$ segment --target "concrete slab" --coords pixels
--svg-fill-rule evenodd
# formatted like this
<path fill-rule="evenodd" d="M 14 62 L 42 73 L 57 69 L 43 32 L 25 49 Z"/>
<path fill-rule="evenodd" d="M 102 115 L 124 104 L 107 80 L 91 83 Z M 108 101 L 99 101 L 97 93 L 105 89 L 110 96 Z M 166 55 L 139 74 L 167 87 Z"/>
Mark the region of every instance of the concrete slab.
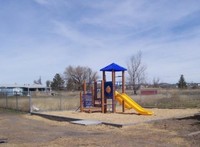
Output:
<path fill-rule="evenodd" d="M 189 134 L 188 135 L 188 136 L 192 136 L 200 134 L 200 131 L 196 131 L 198 132 L 193 132 Z"/>
<path fill-rule="evenodd" d="M 31 115 L 36 115 L 46 118 L 53 120 L 60 121 L 65 121 L 69 122 L 73 124 L 83 125 L 87 126 L 88 125 L 98 125 L 100 124 L 107 125 L 115 127 L 117 127 L 121 128 L 125 126 L 132 126 L 137 124 L 138 123 L 124 124 L 119 124 L 106 122 L 102 122 L 97 120 L 87 120 L 75 118 L 61 116 L 51 115 L 39 112 L 32 112 Z"/>
<path fill-rule="evenodd" d="M 103 123 L 101 121 L 93 120 L 79 120 L 77 121 L 71 121 L 71 123 L 76 124 L 89 126 L 87 125 L 98 125 Z"/>

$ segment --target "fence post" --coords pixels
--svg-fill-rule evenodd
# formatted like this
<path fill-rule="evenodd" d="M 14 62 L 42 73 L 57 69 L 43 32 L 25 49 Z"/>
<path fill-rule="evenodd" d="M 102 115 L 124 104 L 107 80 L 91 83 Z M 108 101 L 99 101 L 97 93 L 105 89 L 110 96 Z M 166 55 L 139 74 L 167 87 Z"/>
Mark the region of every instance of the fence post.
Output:
<path fill-rule="evenodd" d="M 62 110 L 62 98 L 61 94 L 59 94 L 60 96 L 60 110 Z"/>
<path fill-rule="evenodd" d="M 16 98 L 16 110 L 18 110 L 18 99 L 17 92 L 15 92 Z"/>
<path fill-rule="evenodd" d="M 32 111 L 32 98 L 30 92 L 28 93 L 29 101 L 29 113 L 33 112 Z"/>
<path fill-rule="evenodd" d="M 6 99 L 6 110 L 8 107 L 8 101 L 7 92 L 5 93 Z"/>

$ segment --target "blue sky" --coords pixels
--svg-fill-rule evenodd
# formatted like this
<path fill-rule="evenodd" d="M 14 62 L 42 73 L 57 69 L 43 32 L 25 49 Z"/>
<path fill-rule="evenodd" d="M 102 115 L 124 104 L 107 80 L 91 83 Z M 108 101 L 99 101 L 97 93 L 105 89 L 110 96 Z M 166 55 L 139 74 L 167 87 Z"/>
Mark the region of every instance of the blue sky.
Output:
<path fill-rule="evenodd" d="M 147 81 L 151 83 L 153 78 L 159 78 L 161 82 L 176 83 L 179 79 L 181 74 L 183 74 L 187 82 L 200 82 L 200 6 L 200 0 L 116 0 L 21 0 L 0 0 L 0 65 L 1 69 L 0 76 L 0 84 L 11 84 L 15 83 L 24 84 L 31 84 L 41 76 L 43 84 L 48 80 L 52 80 L 56 73 L 62 74 L 67 66 L 87 66 L 96 71 L 109 64 L 114 62 L 122 66 L 127 67 L 127 63 L 131 56 L 141 50 L 143 55 L 143 62 L 147 67 Z"/>

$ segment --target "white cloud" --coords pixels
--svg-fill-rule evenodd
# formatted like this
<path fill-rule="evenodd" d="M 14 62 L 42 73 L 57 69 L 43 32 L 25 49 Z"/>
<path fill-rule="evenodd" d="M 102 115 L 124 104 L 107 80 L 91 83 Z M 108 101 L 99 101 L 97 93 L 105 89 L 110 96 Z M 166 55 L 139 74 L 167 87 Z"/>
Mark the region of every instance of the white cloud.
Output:
<path fill-rule="evenodd" d="M 65 22 L 65 24 L 61 22 L 55 21 L 54 20 L 55 28 L 55 33 L 64 37 L 70 41 L 72 41 L 74 43 L 81 44 L 83 46 L 87 46 L 98 47 L 100 46 L 101 48 L 102 44 L 101 41 L 99 41 L 94 38 L 90 37 L 87 35 L 83 33 L 81 33 L 81 31 L 77 29 L 73 26 L 67 25 Z"/>
<path fill-rule="evenodd" d="M 49 0 L 33 0 L 39 4 L 44 5 L 45 5 L 49 3 Z"/>
<path fill-rule="evenodd" d="M 45 79 L 51 79 L 55 73 L 62 73 L 67 65 L 76 65 L 88 66 L 96 70 L 114 62 L 126 67 L 126 63 L 130 56 L 140 50 L 143 52 L 144 60 L 148 67 L 149 78 L 158 77 L 165 82 L 176 82 L 180 74 L 186 75 L 185 78 L 191 81 L 200 81 L 199 77 L 196 73 L 200 72 L 197 67 L 199 62 L 200 56 L 199 45 L 200 47 L 200 29 L 199 2 L 195 1 L 184 1 L 177 3 L 166 0 L 149 2 L 149 1 L 126 0 L 96 1 L 84 1 L 80 0 L 76 1 L 55 0 L 34 0 L 38 4 L 33 7 L 31 2 L 25 1 L 21 5 L 25 8 L 29 8 L 24 10 L 23 17 L 19 22 L 11 23 L 7 19 L 3 22 L 9 24 L 6 28 L 0 24 L 3 34 L 1 34 L 3 41 L 0 45 L 1 49 L 0 62 L 3 71 L 0 75 L 4 81 L 19 81 L 23 78 L 32 81 L 40 76 L 45 76 Z M 10 31 L 4 31 L 17 26 L 22 26 L 20 31 L 13 31 L 10 36 Z M 16 78 L 9 79 L 14 71 L 16 74 Z M 30 21 L 24 21 L 24 18 L 31 18 Z M 1 9 L 6 14 L 8 13 L 6 9 Z M 5 65 L 1 63 L 6 61 L 10 61 Z M 13 16 L 18 16 L 18 13 L 13 11 L 12 13 L 17 13 Z M 27 74 L 23 75 L 19 72 L 22 71 Z M 15 7 L 20 7 L 17 3 Z"/>

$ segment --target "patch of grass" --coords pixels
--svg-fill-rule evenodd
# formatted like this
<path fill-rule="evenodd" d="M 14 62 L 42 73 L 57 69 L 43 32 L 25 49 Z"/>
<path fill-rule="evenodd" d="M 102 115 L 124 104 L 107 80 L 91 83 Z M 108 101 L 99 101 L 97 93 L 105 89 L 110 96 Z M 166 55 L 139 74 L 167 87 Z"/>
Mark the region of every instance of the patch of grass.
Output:
<path fill-rule="evenodd" d="M 39 99 L 33 100 L 32 104 L 42 110 L 68 110 L 75 109 L 79 106 L 79 102 L 75 99 L 65 98 L 58 99 L 52 98 L 47 98 L 45 99 Z"/>
<path fill-rule="evenodd" d="M 200 89 L 196 90 L 182 90 L 174 89 L 170 90 L 166 89 L 159 89 L 157 95 L 139 95 L 141 94 L 135 95 L 131 95 L 132 91 L 127 91 L 126 93 L 142 106 L 144 107 L 165 108 L 200 108 Z M 80 103 L 79 92 L 77 91 L 73 92 L 58 92 L 56 96 L 52 96 L 46 93 L 36 93 L 32 95 L 32 105 L 33 105 L 38 108 L 42 111 L 61 110 L 76 110 L 80 105 Z M 29 97 L 18 97 L 18 110 L 23 111 L 29 111 Z M 16 109 L 16 97 L 8 97 L 7 106 L 12 109 Z M 0 107 L 1 107 L 5 108 L 6 104 L 6 99 L 2 97 L 0 97 Z"/>
<path fill-rule="evenodd" d="M 164 108 L 200 108 L 200 99 L 192 98 L 186 98 L 188 99 L 184 98 L 177 97 L 175 98 L 164 98 L 154 101 L 150 101 L 152 102 L 147 101 L 139 102 L 143 107 L 147 107 Z"/>
<path fill-rule="evenodd" d="M 24 112 L 23 111 L 19 111 L 15 109 L 11 109 L 7 108 L 9 109 L 1 108 L 0 109 L 0 115 L 1 113 L 5 113 L 8 114 L 6 113 L 11 114 L 24 114 Z"/>

